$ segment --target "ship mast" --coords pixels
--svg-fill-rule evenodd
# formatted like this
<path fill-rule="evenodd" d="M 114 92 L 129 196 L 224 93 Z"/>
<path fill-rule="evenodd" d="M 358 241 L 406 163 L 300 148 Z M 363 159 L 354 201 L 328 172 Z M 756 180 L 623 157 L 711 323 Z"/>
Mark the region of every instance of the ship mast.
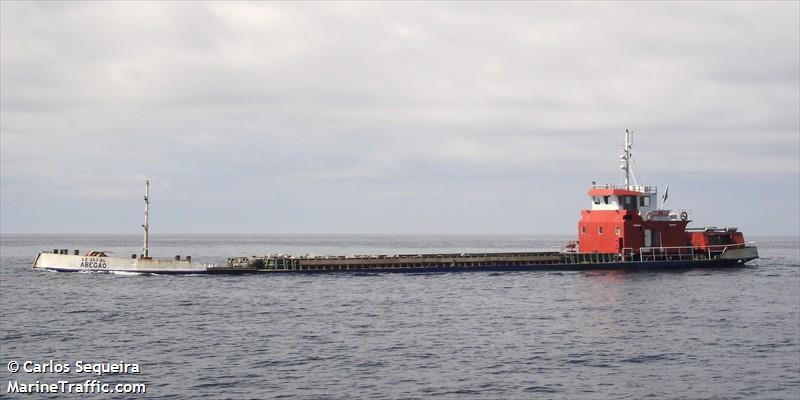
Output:
<path fill-rule="evenodd" d="M 624 179 L 625 189 L 631 189 L 630 181 L 632 174 L 630 162 L 631 162 L 632 156 L 631 152 L 633 131 L 626 129 L 623 153 L 620 157 L 620 167 L 624 172 Z"/>
<path fill-rule="evenodd" d="M 146 189 L 144 199 L 145 204 L 144 215 L 144 223 L 142 226 L 144 229 L 144 236 L 143 253 L 142 258 L 149 258 L 149 239 L 148 235 L 149 231 L 149 179 L 146 182 Z"/>

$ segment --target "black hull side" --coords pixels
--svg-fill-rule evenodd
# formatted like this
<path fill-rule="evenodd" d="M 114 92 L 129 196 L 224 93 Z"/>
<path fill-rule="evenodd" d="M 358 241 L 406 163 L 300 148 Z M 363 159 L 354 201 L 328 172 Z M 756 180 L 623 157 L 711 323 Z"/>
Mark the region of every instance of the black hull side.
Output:
<path fill-rule="evenodd" d="M 477 266 L 435 266 L 400 268 L 367 268 L 298 270 L 299 269 L 286 269 L 280 270 L 274 269 L 250 270 L 251 273 L 302 274 L 370 273 L 430 273 L 453 272 L 509 272 L 532 271 L 592 271 L 615 270 L 638 271 L 658 271 L 681 270 L 703 268 L 707 269 L 716 268 L 739 268 L 747 266 L 745 262 L 750 260 L 724 259 L 713 259 L 711 260 L 662 261 L 655 262 L 649 261 L 642 262 L 638 261 L 594 263 L 566 264 L 495 265 Z M 220 270 L 208 272 L 211 273 L 224 274 L 229 272 Z M 233 273 L 247 273 L 242 270 Z"/>

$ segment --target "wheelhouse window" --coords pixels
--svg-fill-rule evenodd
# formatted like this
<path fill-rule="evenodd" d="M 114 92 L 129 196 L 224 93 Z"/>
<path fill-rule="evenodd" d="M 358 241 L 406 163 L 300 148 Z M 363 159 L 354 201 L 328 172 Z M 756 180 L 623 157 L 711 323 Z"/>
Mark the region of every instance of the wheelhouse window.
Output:
<path fill-rule="evenodd" d="M 620 200 L 622 201 L 622 208 L 626 210 L 637 210 L 638 208 L 638 204 L 636 200 L 636 196 L 620 196 Z"/>
<path fill-rule="evenodd" d="M 605 204 L 609 204 L 609 202 L 610 196 L 603 196 L 604 205 Z"/>
<path fill-rule="evenodd" d="M 651 204 L 651 197 L 649 196 L 643 196 L 639 197 L 639 205 L 642 207 L 649 207 Z"/>
<path fill-rule="evenodd" d="M 600 197 L 598 196 L 594 196 L 592 197 L 594 204 L 598 204 L 602 203 L 600 201 Z"/>

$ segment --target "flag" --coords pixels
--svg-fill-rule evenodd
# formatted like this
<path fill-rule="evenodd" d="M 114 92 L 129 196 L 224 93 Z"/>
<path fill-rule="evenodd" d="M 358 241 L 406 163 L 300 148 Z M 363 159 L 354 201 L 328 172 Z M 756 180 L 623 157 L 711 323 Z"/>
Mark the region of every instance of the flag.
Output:
<path fill-rule="evenodd" d="M 669 186 L 667 183 L 665 191 L 662 197 L 662 208 L 668 197 L 668 192 Z"/>

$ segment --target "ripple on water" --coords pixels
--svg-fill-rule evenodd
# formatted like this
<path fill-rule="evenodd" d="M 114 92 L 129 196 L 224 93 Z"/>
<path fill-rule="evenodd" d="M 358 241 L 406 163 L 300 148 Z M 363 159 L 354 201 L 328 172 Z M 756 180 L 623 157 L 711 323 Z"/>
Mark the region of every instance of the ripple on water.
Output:
<path fill-rule="evenodd" d="M 0 254 L 0 341 L 3 359 L 127 361 L 141 363 L 143 373 L 135 378 L 148 384 L 148 397 L 165 399 L 218 398 L 511 398 L 593 399 L 604 398 L 734 398 L 797 399 L 800 395 L 800 263 L 796 241 L 760 242 L 763 257 L 752 267 L 723 271 L 684 271 L 680 273 L 554 272 L 508 273 L 381 274 L 369 273 L 235 277 L 72 274 L 31 270 L 30 259 L 40 248 L 66 247 L 70 239 L 55 237 L 12 239 L 4 237 Z M 165 254 L 184 254 L 187 245 L 195 248 L 194 259 L 220 263 L 231 253 L 258 254 L 284 251 L 323 254 L 345 248 L 354 253 L 452 251 L 523 250 L 561 244 L 561 239 L 498 237 L 411 238 L 371 237 L 287 237 L 204 237 L 200 248 L 192 238 L 161 237 L 158 248 Z M 98 246 L 123 254 L 136 253 L 139 237 L 98 242 Z M 5 368 L 0 368 L 0 382 L 12 378 Z"/>

